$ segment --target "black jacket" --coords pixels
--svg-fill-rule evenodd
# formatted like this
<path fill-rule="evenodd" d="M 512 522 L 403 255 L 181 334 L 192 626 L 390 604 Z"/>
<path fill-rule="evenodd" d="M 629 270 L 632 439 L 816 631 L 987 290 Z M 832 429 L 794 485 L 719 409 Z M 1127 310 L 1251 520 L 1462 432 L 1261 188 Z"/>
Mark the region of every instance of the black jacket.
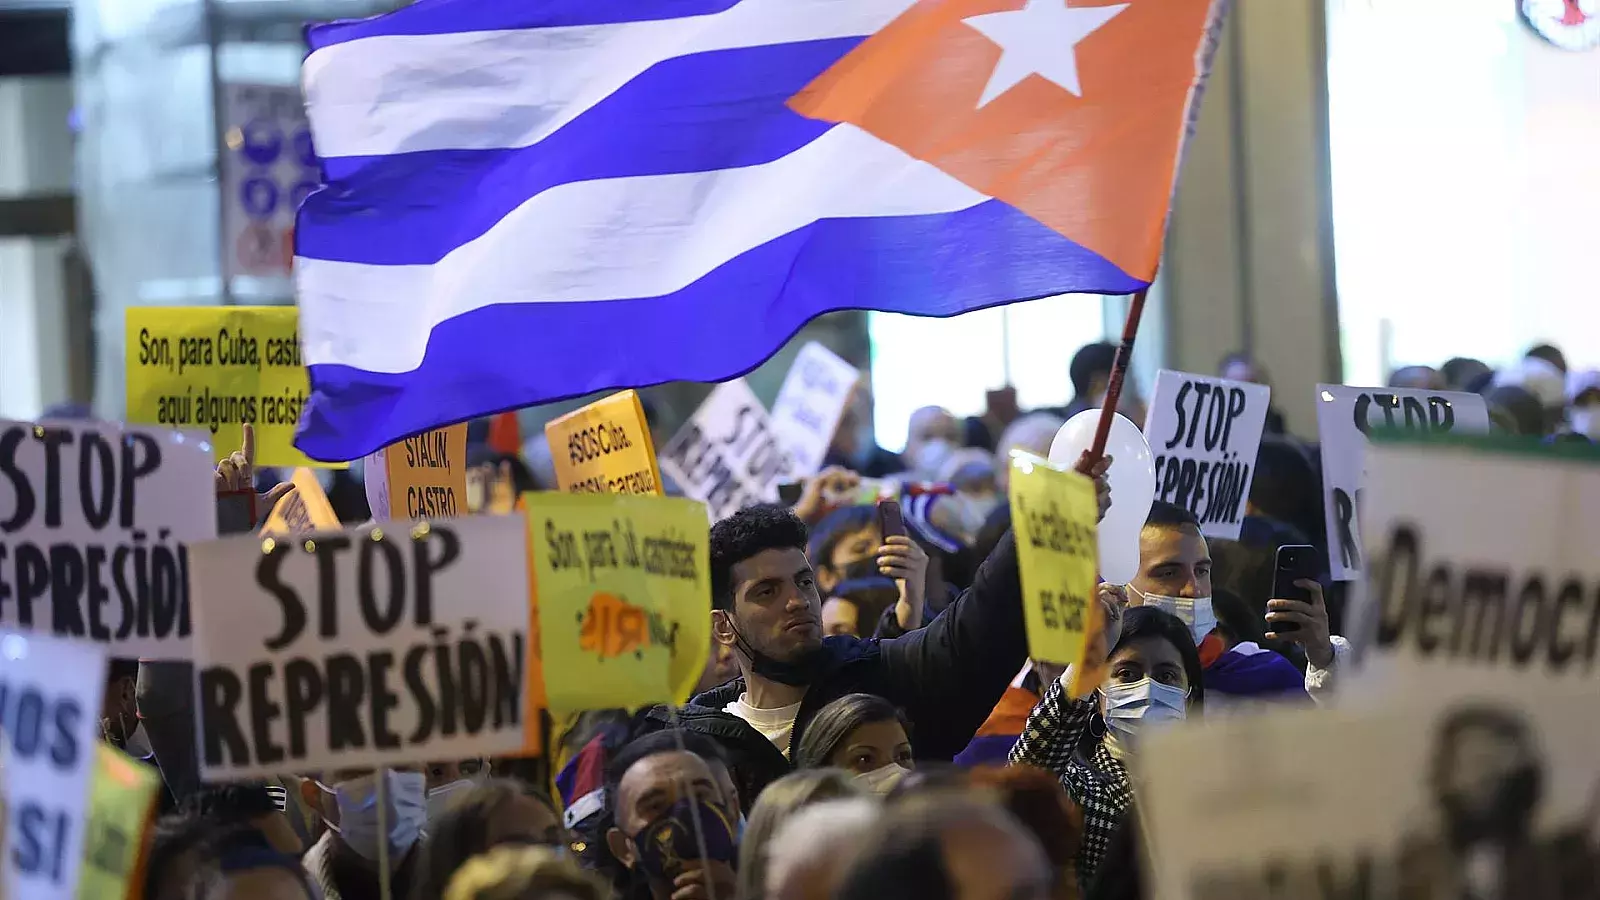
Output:
<path fill-rule="evenodd" d="M 792 732 L 791 749 L 798 746 L 807 724 L 827 703 L 854 692 L 878 694 L 901 708 L 913 725 L 912 743 L 918 759 L 947 762 L 967 746 L 1027 658 L 1027 644 L 1015 542 L 1009 531 L 981 566 L 972 586 L 926 627 L 897 638 L 870 641 L 841 635 L 824 638 L 820 671 L 805 694 Z M 715 738 L 729 753 L 746 810 L 762 788 L 791 770 L 790 764 L 772 743 L 745 721 L 722 710 L 744 693 L 744 679 L 740 678 L 694 698 L 676 714 L 683 728 Z M 672 710 L 657 706 L 644 715 L 643 731 L 672 727 Z"/>

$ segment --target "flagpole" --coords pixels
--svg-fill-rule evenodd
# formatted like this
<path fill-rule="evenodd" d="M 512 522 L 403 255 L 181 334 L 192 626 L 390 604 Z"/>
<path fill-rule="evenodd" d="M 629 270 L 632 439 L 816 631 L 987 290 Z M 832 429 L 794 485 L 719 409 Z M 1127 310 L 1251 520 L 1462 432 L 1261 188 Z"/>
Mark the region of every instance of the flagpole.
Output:
<path fill-rule="evenodd" d="M 1086 472 L 1102 458 L 1129 366 L 1148 290 L 1147 286 L 1133 295 L 1126 317 L 1121 342 L 1116 352 L 1104 402 L 1091 448 L 1087 452 L 1087 458 L 1079 469 Z"/>

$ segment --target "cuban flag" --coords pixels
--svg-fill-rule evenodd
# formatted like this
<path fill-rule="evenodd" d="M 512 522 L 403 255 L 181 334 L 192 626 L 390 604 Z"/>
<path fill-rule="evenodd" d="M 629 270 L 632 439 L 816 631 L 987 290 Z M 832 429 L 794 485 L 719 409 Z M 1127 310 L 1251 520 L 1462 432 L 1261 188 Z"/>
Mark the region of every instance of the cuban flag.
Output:
<path fill-rule="evenodd" d="M 377 19 L 312 26 L 302 82 L 326 185 L 302 204 L 295 234 L 301 337 L 313 389 L 296 445 L 317 460 L 350 460 L 418 431 L 490 413 L 603 390 L 680 380 L 723 381 L 757 366 L 817 314 L 855 308 L 939 316 L 1063 292 L 1135 293 L 1154 278 L 1183 141 L 1191 128 L 1225 0 L 423 0 Z"/>

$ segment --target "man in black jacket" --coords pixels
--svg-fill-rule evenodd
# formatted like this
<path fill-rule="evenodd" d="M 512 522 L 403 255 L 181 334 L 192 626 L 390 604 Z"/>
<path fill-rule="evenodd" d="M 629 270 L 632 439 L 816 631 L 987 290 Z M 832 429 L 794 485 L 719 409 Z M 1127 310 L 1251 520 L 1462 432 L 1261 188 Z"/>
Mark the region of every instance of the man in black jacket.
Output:
<path fill-rule="evenodd" d="M 758 505 L 741 510 L 712 526 L 710 556 L 714 640 L 734 649 L 741 677 L 696 697 L 680 710 L 656 706 L 643 717 L 647 730 L 677 726 L 715 738 L 728 750 L 746 808 L 765 785 L 790 771 L 789 756 L 810 720 L 828 703 L 856 691 L 880 695 L 903 709 L 914 726 L 913 745 L 918 759 L 946 762 L 966 747 L 1028 656 L 1015 542 L 1009 531 L 981 566 L 972 585 L 929 625 L 898 638 L 871 641 L 843 635 L 821 636 L 821 595 L 806 553 L 806 527 L 787 507 Z M 1103 511 L 1109 504 L 1104 462 L 1095 470 Z"/>

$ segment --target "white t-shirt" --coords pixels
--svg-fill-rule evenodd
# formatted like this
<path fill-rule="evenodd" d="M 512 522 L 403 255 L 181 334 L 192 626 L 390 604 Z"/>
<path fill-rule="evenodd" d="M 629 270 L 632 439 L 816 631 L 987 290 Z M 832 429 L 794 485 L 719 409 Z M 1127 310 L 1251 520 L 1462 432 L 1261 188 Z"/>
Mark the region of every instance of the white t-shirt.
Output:
<path fill-rule="evenodd" d="M 748 694 L 741 694 L 738 699 L 724 708 L 724 712 L 743 719 L 772 742 L 783 754 L 785 758 L 789 757 L 792 732 L 801 704 L 797 702 L 791 705 L 769 709 L 758 709 L 747 704 Z"/>

